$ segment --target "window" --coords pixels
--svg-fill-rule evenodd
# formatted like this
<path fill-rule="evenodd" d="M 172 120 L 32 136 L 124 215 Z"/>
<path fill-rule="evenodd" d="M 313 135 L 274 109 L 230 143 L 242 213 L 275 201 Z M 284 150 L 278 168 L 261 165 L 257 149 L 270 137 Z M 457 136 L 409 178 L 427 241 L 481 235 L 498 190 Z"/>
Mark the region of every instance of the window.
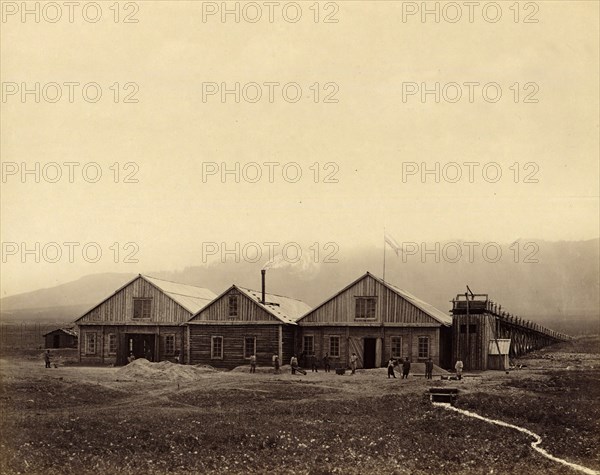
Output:
<path fill-rule="evenodd" d="M 133 298 L 133 319 L 149 319 L 151 316 L 151 310 L 152 298 Z"/>
<path fill-rule="evenodd" d="M 469 333 L 477 333 L 477 325 L 475 324 L 469 324 Z"/>
<path fill-rule="evenodd" d="M 253 355 L 255 355 L 256 351 L 256 338 L 254 337 L 245 337 L 244 342 L 244 358 L 248 359 Z"/>
<path fill-rule="evenodd" d="M 109 355 L 113 355 L 117 353 L 117 335 L 115 334 L 108 334 L 108 353 Z"/>
<path fill-rule="evenodd" d="M 391 340 L 391 358 L 393 358 L 397 359 L 402 357 L 402 338 L 398 336 L 396 337 L 392 337 Z"/>
<path fill-rule="evenodd" d="M 303 353 L 306 355 L 314 355 L 314 336 L 310 335 L 312 336 L 304 336 L 303 339 Z"/>
<path fill-rule="evenodd" d="M 461 324 L 460 327 L 460 332 L 461 334 L 465 334 L 466 332 L 467 326 L 465 324 Z"/>
<path fill-rule="evenodd" d="M 360 297 L 356 298 L 355 319 L 375 319 L 376 297 Z"/>
<path fill-rule="evenodd" d="M 212 336 L 211 339 L 211 359 L 223 359 L 223 337 L 219 336 Z"/>
<path fill-rule="evenodd" d="M 423 336 L 422 336 L 418 338 L 418 358 L 428 358 L 429 356 L 429 337 Z"/>
<path fill-rule="evenodd" d="M 175 336 L 173 335 L 166 335 L 165 338 L 165 353 L 170 356 L 175 354 Z"/>
<path fill-rule="evenodd" d="M 86 332 L 86 338 L 85 353 L 89 355 L 97 354 L 96 353 L 96 333 L 92 333 L 88 332 L 87 334 Z"/>
<path fill-rule="evenodd" d="M 340 337 L 338 336 L 331 336 L 329 340 L 329 356 L 332 357 L 339 357 L 340 355 Z"/>
<path fill-rule="evenodd" d="M 238 296 L 236 295 L 229 295 L 228 298 L 228 315 L 230 318 L 234 318 L 238 317 Z"/>

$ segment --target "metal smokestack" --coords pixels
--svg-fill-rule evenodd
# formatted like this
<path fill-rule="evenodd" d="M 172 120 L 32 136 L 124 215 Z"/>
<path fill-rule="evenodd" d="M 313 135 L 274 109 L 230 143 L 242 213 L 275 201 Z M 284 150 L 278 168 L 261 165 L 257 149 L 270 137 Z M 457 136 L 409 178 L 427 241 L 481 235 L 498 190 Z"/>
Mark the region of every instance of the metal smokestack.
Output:
<path fill-rule="evenodd" d="M 262 288 L 261 286 L 262 291 L 261 294 L 262 304 L 265 304 L 266 300 L 265 293 L 265 288 L 266 270 L 262 268 L 261 272 Z"/>

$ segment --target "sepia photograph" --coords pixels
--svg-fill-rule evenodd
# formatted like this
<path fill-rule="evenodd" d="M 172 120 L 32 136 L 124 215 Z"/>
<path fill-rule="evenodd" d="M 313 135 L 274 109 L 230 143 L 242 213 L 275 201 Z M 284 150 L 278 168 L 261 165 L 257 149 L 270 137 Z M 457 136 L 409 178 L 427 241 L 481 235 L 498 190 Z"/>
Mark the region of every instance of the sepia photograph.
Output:
<path fill-rule="evenodd" d="M 600 475 L 600 0 L 292 0 L 74 0 L 0 0 L 0 475 L 249 475 L 577 475 Z"/>

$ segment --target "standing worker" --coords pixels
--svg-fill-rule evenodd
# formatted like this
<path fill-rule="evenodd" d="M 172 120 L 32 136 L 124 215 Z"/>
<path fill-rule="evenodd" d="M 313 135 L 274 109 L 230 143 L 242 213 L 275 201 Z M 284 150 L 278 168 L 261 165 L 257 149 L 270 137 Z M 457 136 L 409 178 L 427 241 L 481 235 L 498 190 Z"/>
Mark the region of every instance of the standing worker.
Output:
<path fill-rule="evenodd" d="M 402 379 L 407 379 L 410 371 L 411 364 L 408 357 L 406 357 L 405 360 L 402 365 Z"/>
<path fill-rule="evenodd" d="M 433 363 L 431 358 L 430 356 L 425 364 L 425 373 L 426 379 L 432 379 Z"/>
<path fill-rule="evenodd" d="M 318 360 L 316 356 L 314 354 L 310 356 L 311 364 L 311 371 L 314 372 L 318 372 Z"/>
<path fill-rule="evenodd" d="M 396 363 L 394 359 L 390 357 L 387 368 L 388 372 L 388 379 L 392 376 L 395 380 L 396 378 L 394 371 L 394 367 Z"/>
<path fill-rule="evenodd" d="M 330 372 L 330 366 L 329 355 L 327 352 L 323 358 L 323 363 L 325 371 L 326 372 Z"/>
<path fill-rule="evenodd" d="M 455 365 L 456 375 L 457 379 L 460 380 L 462 379 L 463 363 L 461 359 L 459 358 L 456 363 Z"/>
<path fill-rule="evenodd" d="M 45 368 L 51 368 L 51 364 L 50 366 L 51 361 L 50 354 L 50 350 L 47 350 L 45 354 L 44 353 Z"/>
<path fill-rule="evenodd" d="M 357 362 L 358 358 L 355 352 L 353 352 L 350 359 L 351 373 L 351 374 L 355 374 L 357 366 Z"/>
<path fill-rule="evenodd" d="M 250 358 L 250 373 L 255 373 L 256 371 L 256 356 L 254 353 Z"/>
<path fill-rule="evenodd" d="M 291 374 L 295 374 L 298 367 L 298 360 L 296 356 L 297 355 L 293 355 L 290 360 L 291 372 Z"/>

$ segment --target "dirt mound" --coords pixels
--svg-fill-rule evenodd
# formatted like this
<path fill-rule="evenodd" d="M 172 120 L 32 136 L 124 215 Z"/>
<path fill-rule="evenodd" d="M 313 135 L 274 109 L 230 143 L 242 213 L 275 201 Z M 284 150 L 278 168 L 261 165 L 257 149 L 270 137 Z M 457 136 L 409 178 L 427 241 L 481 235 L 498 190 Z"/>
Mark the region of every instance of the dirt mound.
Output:
<path fill-rule="evenodd" d="M 153 363 L 143 358 L 140 358 L 117 370 L 117 377 L 124 379 L 150 379 L 173 380 L 193 380 L 198 378 L 205 374 L 217 371 L 210 366 L 200 365 L 196 366 L 176 364 L 168 361 Z"/>

